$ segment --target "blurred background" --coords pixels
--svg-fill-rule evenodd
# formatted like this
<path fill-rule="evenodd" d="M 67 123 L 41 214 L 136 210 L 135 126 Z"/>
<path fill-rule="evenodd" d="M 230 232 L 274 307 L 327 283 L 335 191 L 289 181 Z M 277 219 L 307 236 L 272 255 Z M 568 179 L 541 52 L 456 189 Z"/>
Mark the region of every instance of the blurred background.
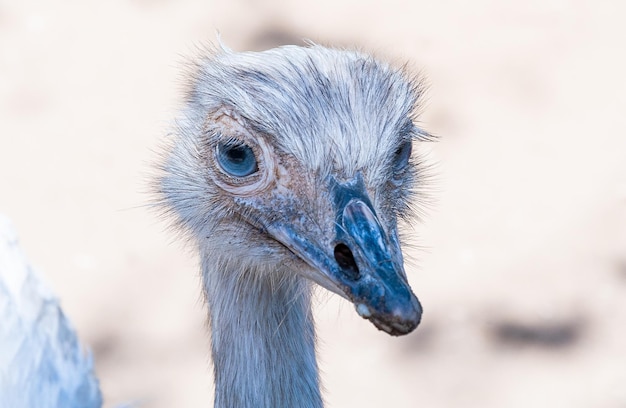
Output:
<path fill-rule="evenodd" d="M 184 60 L 221 33 L 222 40 L 234 50 L 258 50 L 309 39 L 324 44 L 360 48 L 398 65 L 405 63 L 428 78 L 430 89 L 421 118 L 423 126 L 441 139 L 419 147 L 436 170 L 428 214 L 415 226 L 408 270 L 410 280 L 425 309 L 424 322 L 413 335 L 393 339 L 358 317 L 349 303 L 319 291 L 317 311 L 320 362 L 328 407 L 626 407 L 626 80 L 626 6 L 621 2 L 563 1 L 388 1 L 325 1 L 310 2 L 125 0 L 101 1 L 0 1 L 0 210 L 14 221 L 26 254 L 52 285 L 83 341 L 92 348 L 107 407 L 136 400 L 145 408 L 208 406 L 212 400 L 212 375 L 197 261 L 147 208 L 146 184 L 157 148 L 181 102 Z"/>

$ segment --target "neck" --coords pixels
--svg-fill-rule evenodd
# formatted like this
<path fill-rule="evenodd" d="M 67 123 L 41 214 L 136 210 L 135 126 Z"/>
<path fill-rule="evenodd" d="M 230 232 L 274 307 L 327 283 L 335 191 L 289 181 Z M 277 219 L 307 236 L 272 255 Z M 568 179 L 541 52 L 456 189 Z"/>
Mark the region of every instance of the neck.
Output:
<path fill-rule="evenodd" d="M 274 408 L 293 407 L 322 408 L 315 351 L 315 334 L 311 308 L 309 283 L 302 278 L 289 274 L 282 276 L 259 273 L 254 270 L 235 271 L 231 270 L 218 270 L 208 257 L 203 256 L 203 273 L 208 304 L 212 339 L 212 353 L 215 377 L 215 408 L 237 407 Z"/>

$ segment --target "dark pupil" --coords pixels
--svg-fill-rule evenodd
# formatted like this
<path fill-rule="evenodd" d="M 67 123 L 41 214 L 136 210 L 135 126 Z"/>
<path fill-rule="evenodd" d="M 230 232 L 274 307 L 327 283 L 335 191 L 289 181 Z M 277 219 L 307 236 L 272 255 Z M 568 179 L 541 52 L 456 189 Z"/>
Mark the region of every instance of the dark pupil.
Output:
<path fill-rule="evenodd" d="M 243 144 L 223 143 L 218 144 L 218 161 L 223 170 L 232 175 L 238 177 L 244 177 L 250 175 L 258 170 L 256 159 L 253 151 L 250 147 Z"/>
<path fill-rule="evenodd" d="M 229 160 L 235 163 L 240 164 L 244 162 L 245 161 L 247 152 L 245 147 L 243 146 L 237 146 L 235 147 L 227 148 L 225 152 L 226 156 L 227 155 Z"/>

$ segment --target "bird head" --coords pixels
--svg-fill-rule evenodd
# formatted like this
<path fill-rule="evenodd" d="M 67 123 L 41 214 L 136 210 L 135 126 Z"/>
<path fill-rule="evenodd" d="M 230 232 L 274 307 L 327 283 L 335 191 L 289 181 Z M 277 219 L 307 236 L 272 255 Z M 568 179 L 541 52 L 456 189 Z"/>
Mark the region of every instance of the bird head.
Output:
<path fill-rule="evenodd" d="M 178 223 L 196 239 L 205 255 L 224 271 L 240 270 L 280 277 L 284 273 L 297 273 L 353 302 L 358 313 L 388 334 L 399 335 L 411 332 L 420 323 L 422 308 L 407 281 L 398 231 L 398 218 L 410 217 L 411 200 L 418 177 L 417 163 L 411 159 L 412 144 L 428 136 L 415 125 L 415 116 L 422 87 L 402 71 L 360 53 L 312 45 L 308 47 L 287 46 L 262 52 L 235 53 L 224 49 L 212 52 L 195 66 L 184 109 L 176 122 L 158 186 L 165 207 L 173 213 Z"/>

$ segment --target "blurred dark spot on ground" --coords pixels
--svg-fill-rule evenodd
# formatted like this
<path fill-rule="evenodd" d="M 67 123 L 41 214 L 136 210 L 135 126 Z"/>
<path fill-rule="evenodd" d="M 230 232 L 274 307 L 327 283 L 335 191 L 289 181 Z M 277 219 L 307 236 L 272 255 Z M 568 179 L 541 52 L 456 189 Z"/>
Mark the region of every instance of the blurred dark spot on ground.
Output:
<path fill-rule="evenodd" d="M 106 334 L 99 336 L 89 343 L 89 346 L 94 356 L 94 360 L 100 363 L 105 363 L 109 360 L 113 359 L 119 350 L 121 343 L 118 338 L 110 334 Z"/>
<path fill-rule="evenodd" d="M 564 321 L 544 321 L 532 324 L 510 321 L 503 321 L 497 322 L 491 325 L 488 331 L 489 336 L 496 344 L 508 346 L 523 347 L 532 347 L 548 349 L 554 349 L 568 347 L 576 343 L 582 335 L 584 325 L 582 319 L 573 319 Z"/>
<path fill-rule="evenodd" d="M 260 51 L 269 49 L 284 45 L 305 45 L 304 36 L 298 35 L 289 30 L 276 27 L 270 27 L 253 34 L 246 45 L 246 49 L 256 51 Z"/>

